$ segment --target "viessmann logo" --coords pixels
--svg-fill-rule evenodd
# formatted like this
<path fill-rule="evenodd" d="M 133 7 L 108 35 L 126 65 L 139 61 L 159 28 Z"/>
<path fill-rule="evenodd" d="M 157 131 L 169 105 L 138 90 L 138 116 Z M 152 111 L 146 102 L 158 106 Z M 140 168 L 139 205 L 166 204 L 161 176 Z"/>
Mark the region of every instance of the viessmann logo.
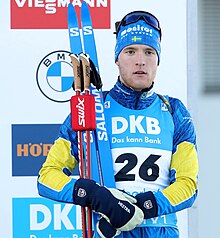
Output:
<path fill-rule="evenodd" d="M 67 29 L 67 7 L 70 2 L 76 7 L 77 14 L 79 15 L 80 8 L 82 4 L 80 0 L 11 0 L 11 29 Z M 110 29 L 110 0 L 85 0 L 88 4 L 90 8 L 93 23 L 93 27 L 97 29 Z"/>

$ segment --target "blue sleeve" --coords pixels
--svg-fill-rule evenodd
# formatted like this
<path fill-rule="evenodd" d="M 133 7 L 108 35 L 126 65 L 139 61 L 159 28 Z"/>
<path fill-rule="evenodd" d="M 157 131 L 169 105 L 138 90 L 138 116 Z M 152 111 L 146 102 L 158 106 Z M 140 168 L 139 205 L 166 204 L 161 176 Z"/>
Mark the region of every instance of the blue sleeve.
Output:
<path fill-rule="evenodd" d="M 190 207 L 194 202 L 196 198 L 198 189 L 197 185 L 198 173 L 198 160 L 197 156 L 196 135 L 192 119 L 187 109 L 179 99 L 169 98 L 170 103 L 173 111 L 174 131 L 173 144 L 172 156 L 170 168 L 170 185 L 162 191 L 155 192 L 155 196 L 158 206 L 158 216 L 175 212 Z"/>

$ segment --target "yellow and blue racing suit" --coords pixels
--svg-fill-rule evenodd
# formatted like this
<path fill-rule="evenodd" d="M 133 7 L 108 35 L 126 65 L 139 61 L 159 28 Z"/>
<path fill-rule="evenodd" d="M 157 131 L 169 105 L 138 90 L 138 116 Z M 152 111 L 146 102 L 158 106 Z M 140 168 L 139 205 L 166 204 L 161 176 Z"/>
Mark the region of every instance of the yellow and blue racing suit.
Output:
<path fill-rule="evenodd" d="M 179 237 L 175 212 L 191 207 L 197 196 L 197 188 L 198 166 L 195 129 L 193 125 L 191 116 L 181 101 L 175 98 L 167 97 L 172 109 L 172 116 L 166 106 L 156 93 L 152 92 L 138 92 L 127 88 L 118 81 L 108 94 L 105 103 L 105 113 L 106 121 L 111 148 L 116 184 L 117 188 L 122 189 L 135 196 L 136 194 L 149 191 L 153 191 L 158 207 L 158 212 L 157 217 L 145 220 L 140 226 L 129 232 L 123 232 L 119 237 L 128 238 L 132 237 L 157 238 L 166 238 L 170 237 L 175 238 Z M 76 180 L 70 177 L 72 172 L 78 163 L 78 147 L 77 134 L 71 129 L 71 116 L 69 115 L 61 126 L 59 134 L 54 144 L 48 154 L 47 158 L 40 171 L 38 182 L 38 190 L 40 195 L 55 200 L 69 203 L 73 203 L 72 197 L 74 185 Z"/>

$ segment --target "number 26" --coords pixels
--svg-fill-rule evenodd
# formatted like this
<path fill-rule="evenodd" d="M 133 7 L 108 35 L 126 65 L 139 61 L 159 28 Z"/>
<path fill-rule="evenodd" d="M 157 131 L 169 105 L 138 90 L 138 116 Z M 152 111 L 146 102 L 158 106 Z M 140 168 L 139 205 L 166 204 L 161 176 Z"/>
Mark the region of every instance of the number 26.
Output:
<path fill-rule="evenodd" d="M 123 163 L 127 160 L 127 164 L 120 170 L 115 174 L 115 180 L 116 182 L 123 181 L 135 181 L 135 174 L 129 174 L 130 171 L 137 165 L 138 161 L 138 159 L 136 155 L 131 153 L 126 153 L 121 155 L 116 159 L 115 163 Z M 139 177 L 146 181 L 155 181 L 159 176 L 159 167 L 155 162 L 162 156 L 158 155 L 151 154 L 141 165 L 139 171 Z"/>

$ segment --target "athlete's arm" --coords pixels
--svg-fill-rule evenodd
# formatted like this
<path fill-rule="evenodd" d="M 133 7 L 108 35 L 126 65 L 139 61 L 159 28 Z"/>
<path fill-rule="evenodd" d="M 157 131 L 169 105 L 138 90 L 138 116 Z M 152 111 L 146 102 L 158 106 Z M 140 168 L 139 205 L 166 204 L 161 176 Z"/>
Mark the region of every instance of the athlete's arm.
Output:
<path fill-rule="evenodd" d="M 73 170 L 76 166 L 78 162 L 77 136 L 75 132 L 71 129 L 71 121 L 70 114 L 62 125 L 61 124 L 60 131 L 58 137 L 49 152 L 45 162 L 42 167 L 39 173 L 38 182 L 38 191 L 40 195 L 51 199 L 60 201 L 64 202 L 68 202 L 73 203 L 73 195 L 72 197 L 74 185 L 76 180 L 70 177 Z"/>
<path fill-rule="evenodd" d="M 171 106 L 174 110 L 173 118 L 175 127 L 174 136 L 174 141 L 173 152 L 170 170 L 171 180 L 171 185 L 162 191 L 161 193 L 155 194 L 158 205 L 158 213 L 160 214 L 169 213 L 191 207 L 197 195 L 198 163 L 195 130 L 193 124 L 192 119 L 189 113 L 185 107 L 182 102 L 176 99 L 170 99 Z M 167 207 L 163 205 L 167 203 Z"/>
<path fill-rule="evenodd" d="M 191 207 L 195 200 L 197 195 L 198 162 L 196 144 L 196 137 L 194 128 L 190 114 L 180 100 L 172 98 L 169 99 L 173 110 L 174 130 L 173 148 L 172 157 L 170 168 L 170 185 L 162 191 L 152 192 L 147 192 L 144 194 L 140 194 L 136 196 L 138 202 L 138 206 L 141 207 L 144 212 L 146 218 L 163 215 L 171 213 L 185 209 Z"/>
<path fill-rule="evenodd" d="M 122 231 L 132 230 L 143 222 L 143 211 L 135 205 L 136 199 L 116 189 L 109 189 L 103 186 L 99 186 L 95 181 L 88 179 L 81 178 L 77 180 L 70 177 L 71 173 L 78 162 L 75 158 L 77 158 L 77 140 L 76 133 L 72 132 L 70 121 L 70 115 L 61 127 L 59 135 L 53 146 L 51 148 L 48 154 L 46 161 L 40 171 L 38 181 L 38 190 L 40 195 L 54 200 L 71 203 L 85 207 L 85 206 L 89 206 L 96 212 L 100 214 L 116 228 Z M 113 232 L 117 232 L 117 230 L 112 227 Z"/>

